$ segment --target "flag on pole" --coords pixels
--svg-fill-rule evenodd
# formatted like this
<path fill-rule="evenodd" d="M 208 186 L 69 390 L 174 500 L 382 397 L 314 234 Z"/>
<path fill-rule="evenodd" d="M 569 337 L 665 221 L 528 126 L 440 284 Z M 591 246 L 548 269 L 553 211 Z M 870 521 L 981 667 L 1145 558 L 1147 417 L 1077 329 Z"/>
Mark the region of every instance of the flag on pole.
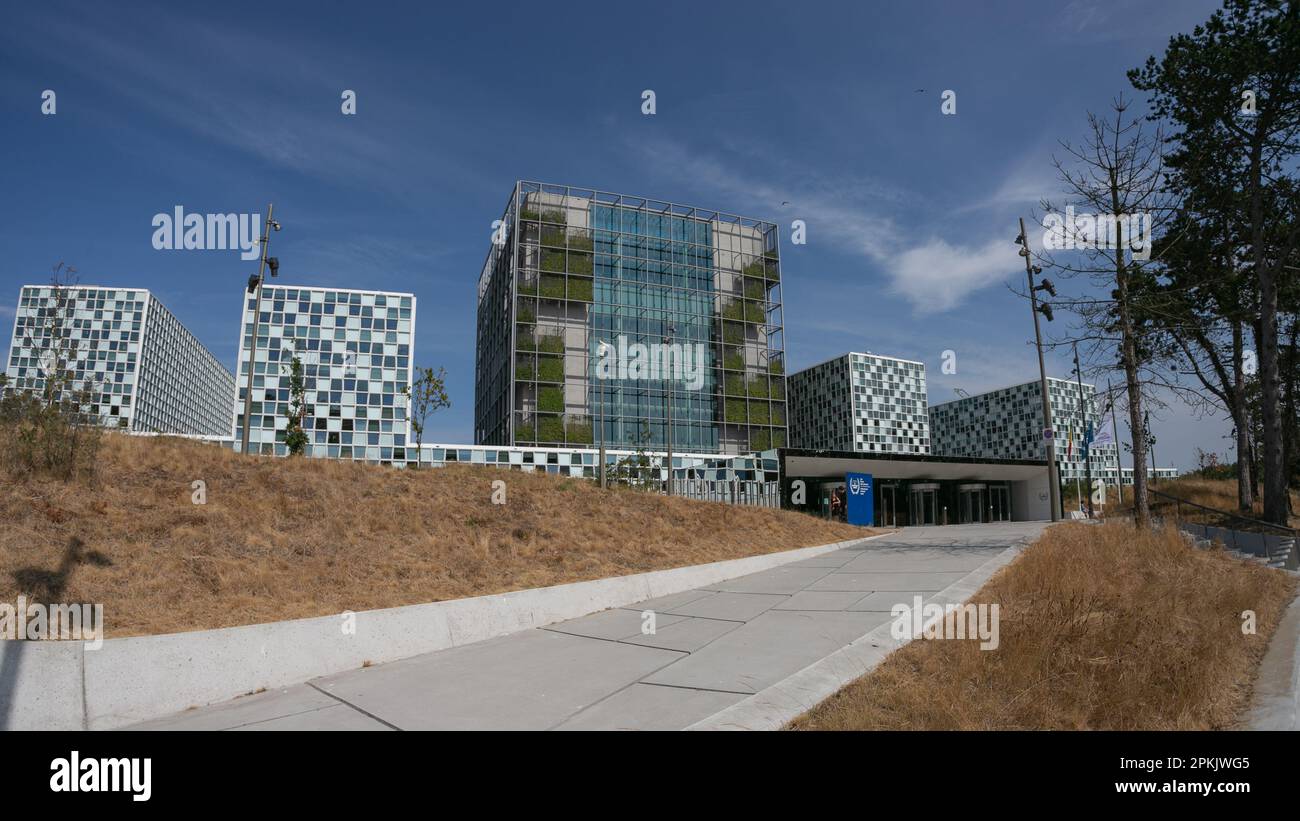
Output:
<path fill-rule="evenodd" d="M 1073 459 L 1073 423 L 1071 423 L 1068 430 L 1067 443 L 1067 460 Z"/>

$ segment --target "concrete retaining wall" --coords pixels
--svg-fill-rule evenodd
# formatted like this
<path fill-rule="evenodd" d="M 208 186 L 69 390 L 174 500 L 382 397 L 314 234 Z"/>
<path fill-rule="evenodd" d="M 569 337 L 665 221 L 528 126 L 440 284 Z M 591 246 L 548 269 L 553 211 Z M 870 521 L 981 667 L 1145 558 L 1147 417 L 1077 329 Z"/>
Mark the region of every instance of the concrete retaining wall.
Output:
<path fill-rule="evenodd" d="M 734 578 L 865 542 L 867 538 L 702 565 L 477 597 L 355 613 L 354 632 L 345 632 L 345 616 L 331 616 L 186 633 L 105 640 L 99 650 L 85 650 L 80 642 L 0 642 L 0 729 L 110 729 L 255 692 L 361 667 L 365 662 L 382 663 L 480 641 Z"/>

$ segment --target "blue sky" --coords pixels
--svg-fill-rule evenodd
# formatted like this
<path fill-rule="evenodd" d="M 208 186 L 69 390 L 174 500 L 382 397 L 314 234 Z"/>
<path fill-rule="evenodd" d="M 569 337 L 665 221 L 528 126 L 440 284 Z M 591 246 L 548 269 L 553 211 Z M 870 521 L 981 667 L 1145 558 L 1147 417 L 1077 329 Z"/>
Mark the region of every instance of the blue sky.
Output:
<path fill-rule="evenodd" d="M 1025 276 L 1014 246 L 1016 219 L 1060 192 L 1050 160 L 1059 140 L 1083 137 L 1087 110 L 1103 111 L 1117 93 L 1132 93 L 1123 73 L 1208 16 L 1217 4 L 1193 0 L 1093 3 L 652 3 L 345 4 L 228 2 L 179 11 L 181 4 L 46 2 L 0 12 L 0 247 L 0 328 L 10 325 L 20 284 L 45 282 L 59 260 L 76 266 L 84 283 L 150 288 L 232 370 L 238 341 L 238 300 L 254 267 L 233 251 L 157 251 L 151 246 L 152 217 L 180 205 L 192 212 L 259 212 L 271 201 L 284 228 L 272 241 L 283 283 L 412 291 L 419 298 L 416 363 L 446 367 L 453 407 L 431 420 L 426 440 L 465 442 L 472 439 L 475 287 L 491 234 L 515 179 L 533 179 L 652 197 L 808 227 L 807 245 L 782 244 L 787 346 L 792 370 L 855 349 L 925 361 L 932 403 L 1037 377 L 1028 307 L 1008 289 Z M 1229 424 L 1174 406 L 1155 415 L 1158 461 L 1190 468 L 1196 446 L 1224 452 Z M 357 116 L 339 112 L 343 89 L 357 91 Z M 57 92 L 57 114 L 40 114 L 44 89 Z M 644 88 L 658 96 L 655 116 L 640 113 Z M 957 353 L 957 374 L 940 373 L 942 351 Z M 956 91 L 957 114 L 943 115 L 940 94 Z M 1063 355 L 1048 364 L 1052 374 L 1070 375 Z"/>

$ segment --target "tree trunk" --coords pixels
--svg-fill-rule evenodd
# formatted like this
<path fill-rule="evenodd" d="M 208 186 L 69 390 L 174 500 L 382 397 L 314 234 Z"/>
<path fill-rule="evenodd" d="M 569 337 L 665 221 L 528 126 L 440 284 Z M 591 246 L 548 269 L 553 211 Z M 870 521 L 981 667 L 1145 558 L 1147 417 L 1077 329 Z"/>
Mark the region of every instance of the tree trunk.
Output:
<path fill-rule="evenodd" d="M 1122 248 L 1116 247 L 1114 259 L 1117 303 L 1121 334 L 1121 359 L 1124 370 L 1128 395 L 1128 407 L 1133 459 L 1133 505 L 1135 526 L 1147 529 L 1150 525 L 1150 510 L 1147 489 L 1147 467 L 1146 462 L 1147 442 L 1142 409 L 1142 389 L 1137 358 L 1137 344 L 1129 297 L 1129 282 Z M 1119 183 L 1115 169 L 1109 169 L 1109 183 L 1113 214 L 1125 213 L 1120 198 Z"/>
<path fill-rule="evenodd" d="M 1234 388 L 1231 412 L 1236 430 L 1237 480 L 1238 503 L 1240 511 L 1249 512 L 1253 509 L 1253 486 L 1251 480 L 1250 453 L 1250 423 L 1246 397 L 1243 362 L 1244 346 L 1242 326 L 1240 320 L 1233 320 L 1233 378 Z"/>
<path fill-rule="evenodd" d="M 1287 522 L 1287 494 L 1285 470 L 1283 459 L 1277 317 L 1278 303 L 1278 271 L 1282 260 L 1273 265 L 1266 260 L 1265 247 L 1262 176 L 1262 143 L 1258 138 L 1251 147 L 1250 183 L 1251 189 L 1251 222 L 1253 262 L 1259 285 L 1260 313 L 1259 376 L 1261 387 L 1261 410 L 1263 446 L 1264 520 L 1284 526 Z"/>
<path fill-rule="evenodd" d="M 1300 370 L 1300 362 L 1297 358 L 1297 336 L 1300 331 L 1300 316 L 1293 316 L 1289 343 L 1286 358 L 1286 397 L 1284 409 L 1283 446 L 1284 480 L 1285 486 L 1289 488 L 1291 479 L 1295 474 L 1296 466 L 1295 455 L 1297 432 L 1297 403 L 1296 397 L 1297 381 L 1297 370 Z M 1292 508 L 1290 493 L 1285 493 L 1287 516 L 1296 513 Z"/>
<path fill-rule="evenodd" d="M 1150 511 L 1147 493 L 1146 434 L 1143 423 L 1141 384 L 1136 360 L 1137 354 L 1128 299 L 1128 284 L 1121 257 L 1117 264 L 1118 306 L 1121 328 L 1121 358 L 1124 369 L 1128 394 L 1128 412 L 1132 444 L 1133 466 L 1133 490 L 1135 526 L 1146 527 L 1150 525 Z"/>

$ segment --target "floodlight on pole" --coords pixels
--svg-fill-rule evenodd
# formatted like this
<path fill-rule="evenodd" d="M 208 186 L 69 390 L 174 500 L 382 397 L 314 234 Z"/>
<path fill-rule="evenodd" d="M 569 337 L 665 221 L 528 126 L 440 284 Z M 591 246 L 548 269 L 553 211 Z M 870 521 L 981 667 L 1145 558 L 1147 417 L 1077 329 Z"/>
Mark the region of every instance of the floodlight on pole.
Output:
<path fill-rule="evenodd" d="M 281 230 L 280 223 L 273 219 L 273 204 L 269 204 L 264 231 L 260 239 L 261 249 L 258 273 L 248 279 L 248 293 L 256 294 L 249 348 L 241 443 L 241 453 L 245 454 L 249 452 L 253 392 L 254 388 L 255 355 L 260 321 L 260 316 L 266 267 L 270 261 L 273 277 L 277 274 L 279 265 L 278 258 L 268 258 L 270 232 Z"/>

